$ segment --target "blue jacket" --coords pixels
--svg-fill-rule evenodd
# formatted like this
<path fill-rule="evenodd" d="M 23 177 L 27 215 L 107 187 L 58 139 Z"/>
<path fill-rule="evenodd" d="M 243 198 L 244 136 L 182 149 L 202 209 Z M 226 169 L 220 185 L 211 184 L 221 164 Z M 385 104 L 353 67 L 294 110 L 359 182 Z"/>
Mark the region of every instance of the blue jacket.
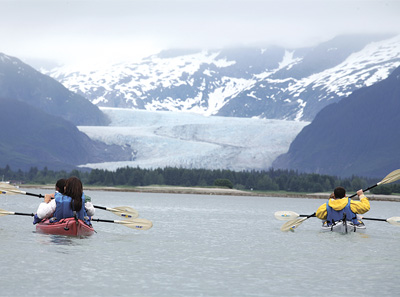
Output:
<path fill-rule="evenodd" d="M 54 213 L 54 217 L 57 218 L 53 221 L 58 221 L 64 218 L 67 218 L 74 217 L 74 213 L 71 207 L 71 202 L 72 198 L 70 197 L 57 192 L 56 194 L 55 192 L 56 209 Z M 83 193 L 82 198 L 82 207 L 80 211 L 76 212 L 77 218 L 83 221 L 87 224 L 90 225 L 90 219 L 86 212 L 85 205 L 85 196 Z"/>
<path fill-rule="evenodd" d="M 351 204 L 351 199 L 348 199 L 348 202 L 345 207 L 340 210 L 336 210 L 329 206 L 329 200 L 326 204 L 327 216 L 327 218 L 326 218 L 328 226 L 332 225 L 332 221 L 336 222 L 342 220 L 345 212 L 347 221 L 351 221 L 353 224 L 357 225 L 360 223 L 357 219 L 357 215 L 352 211 L 350 206 Z"/>

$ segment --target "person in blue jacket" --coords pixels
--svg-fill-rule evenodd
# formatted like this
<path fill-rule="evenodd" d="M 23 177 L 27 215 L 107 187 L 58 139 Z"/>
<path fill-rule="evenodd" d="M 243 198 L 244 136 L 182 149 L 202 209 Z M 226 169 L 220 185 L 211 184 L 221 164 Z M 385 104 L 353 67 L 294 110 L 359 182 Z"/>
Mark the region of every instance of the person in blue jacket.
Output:
<path fill-rule="evenodd" d="M 90 226 L 90 217 L 94 215 L 95 209 L 91 202 L 85 200 L 85 196 L 83 192 L 83 187 L 81 181 L 76 177 L 70 177 L 65 182 L 64 194 L 57 190 L 55 194 L 46 194 L 45 197 L 44 202 L 39 205 L 37 212 L 35 216 L 34 224 L 44 219 L 51 218 L 51 221 L 56 222 L 64 218 L 74 217 L 83 221 Z"/>
<path fill-rule="evenodd" d="M 357 201 L 350 199 L 346 196 L 346 190 L 342 187 L 336 187 L 333 194 L 328 201 L 320 206 L 316 212 L 316 216 L 321 220 L 325 220 L 328 227 L 338 221 L 342 220 L 345 213 L 347 220 L 353 222 L 354 225 L 358 225 L 361 223 L 358 219 L 357 214 L 364 214 L 370 210 L 370 204 L 362 189 L 358 190 L 357 194 L 359 198 L 359 201 Z"/>

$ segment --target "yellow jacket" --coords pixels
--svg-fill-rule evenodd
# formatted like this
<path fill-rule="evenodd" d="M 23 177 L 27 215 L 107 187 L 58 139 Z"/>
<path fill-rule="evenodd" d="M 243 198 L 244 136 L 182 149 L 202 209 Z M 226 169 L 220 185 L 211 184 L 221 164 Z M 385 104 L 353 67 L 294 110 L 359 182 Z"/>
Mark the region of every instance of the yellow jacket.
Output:
<path fill-rule="evenodd" d="M 357 201 L 351 200 L 350 205 L 351 211 L 357 214 L 363 214 L 370 210 L 370 204 L 368 199 L 363 195 L 360 196 L 360 201 Z M 337 199 L 329 199 L 329 206 L 333 208 L 334 210 L 338 211 L 343 209 L 348 203 L 348 197 L 343 197 L 345 198 Z M 326 203 L 325 203 L 320 206 L 316 212 L 316 217 L 317 217 L 322 220 L 326 219 L 327 218 L 327 214 Z"/>

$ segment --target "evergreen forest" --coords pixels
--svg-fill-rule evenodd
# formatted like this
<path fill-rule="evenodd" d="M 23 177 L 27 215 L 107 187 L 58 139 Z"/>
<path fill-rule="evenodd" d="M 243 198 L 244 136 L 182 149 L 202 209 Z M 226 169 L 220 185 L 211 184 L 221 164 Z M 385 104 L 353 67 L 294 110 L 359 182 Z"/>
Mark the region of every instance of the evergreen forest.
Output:
<path fill-rule="evenodd" d="M 100 169 L 87 170 L 57 171 L 50 170 L 45 166 L 41 171 L 36 167 L 31 167 L 29 171 L 18 170 L 14 172 L 8 165 L 4 168 L 0 168 L 0 177 L 4 181 L 10 181 L 16 184 L 54 184 L 58 179 L 73 176 L 80 178 L 84 186 L 102 186 L 131 187 L 157 185 L 192 187 L 224 187 L 242 190 L 280 192 L 278 191 L 311 193 L 332 191 L 336 186 L 343 186 L 349 192 L 354 192 L 360 189 L 364 189 L 377 183 L 380 179 L 365 178 L 356 176 L 349 178 L 341 178 L 333 176 L 310 173 L 301 173 L 291 170 L 278 170 L 270 169 L 266 171 L 245 171 L 190 169 L 171 167 L 152 169 L 125 167 L 112 171 Z M 378 186 L 370 191 L 375 194 L 385 194 L 400 193 L 400 183 Z"/>

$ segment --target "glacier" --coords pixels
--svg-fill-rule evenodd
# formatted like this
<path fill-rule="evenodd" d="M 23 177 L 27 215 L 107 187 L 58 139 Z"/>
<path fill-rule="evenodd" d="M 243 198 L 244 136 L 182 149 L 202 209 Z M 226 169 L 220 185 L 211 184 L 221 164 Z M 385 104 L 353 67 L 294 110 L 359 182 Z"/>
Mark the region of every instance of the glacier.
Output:
<path fill-rule="evenodd" d="M 166 111 L 153 111 L 104 107 L 100 109 L 110 118 L 111 122 L 110 126 L 78 126 L 79 130 L 88 135 L 91 139 L 128 148 L 133 150 L 131 161 L 82 164 L 79 166 L 95 169 L 106 169 L 112 171 L 124 167 L 137 167 L 151 169 L 170 167 L 197 169 L 227 169 L 235 171 L 252 170 L 265 170 L 269 168 L 277 156 L 287 152 L 292 141 L 297 135 L 310 122 L 252 118 L 206 116 L 194 113 Z"/>

